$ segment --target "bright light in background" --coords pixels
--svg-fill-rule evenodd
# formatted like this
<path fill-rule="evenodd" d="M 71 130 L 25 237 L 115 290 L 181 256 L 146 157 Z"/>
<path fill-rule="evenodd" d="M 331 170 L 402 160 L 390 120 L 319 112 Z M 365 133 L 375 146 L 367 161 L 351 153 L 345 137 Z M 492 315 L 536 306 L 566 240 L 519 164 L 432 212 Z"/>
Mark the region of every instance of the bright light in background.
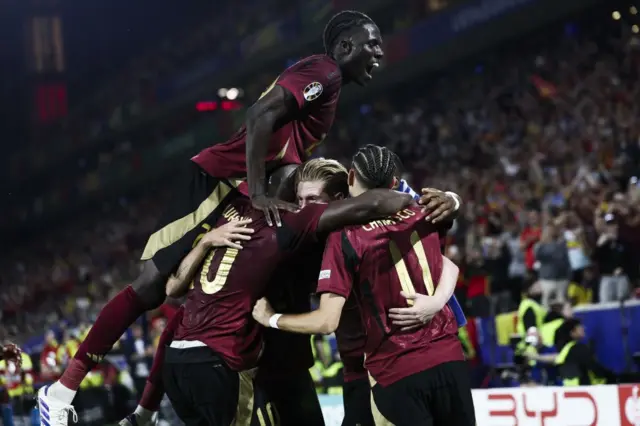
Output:
<path fill-rule="evenodd" d="M 615 20 L 619 20 L 621 17 L 621 16 L 620 12 L 616 11 L 615 10 L 612 14 L 613 19 Z"/>
<path fill-rule="evenodd" d="M 630 12 L 632 15 L 636 15 L 638 12 L 637 8 L 635 6 L 631 6 L 630 8 Z"/>
<path fill-rule="evenodd" d="M 234 100 L 238 97 L 239 93 L 239 90 L 235 88 L 231 88 L 227 91 L 226 96 L 229 100 Z"/>
<path fill-rule="evenodd" d="M 640 27 L 637 25 L 633 25 L 631 29 L 632 29 L 632 32 L 637 34 L 638 33 L 640 32 Z"/>
<path fill-rule="evenodd" d="M 218 97 L 222 98 L 223 99 L 235 100 L 243 96 L 243 90 L 239 88 L 219 88 L 217 94 L 218 92 Z"/>

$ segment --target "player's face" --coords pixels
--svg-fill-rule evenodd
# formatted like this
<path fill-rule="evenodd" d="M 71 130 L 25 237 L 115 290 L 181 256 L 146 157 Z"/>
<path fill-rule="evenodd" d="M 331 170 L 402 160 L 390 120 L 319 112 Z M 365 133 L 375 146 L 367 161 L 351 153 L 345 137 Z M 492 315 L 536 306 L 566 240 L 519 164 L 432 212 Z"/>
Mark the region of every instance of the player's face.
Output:
<path fill-rule="evenodd" d="M 330 201 L 330 197 L 324 191 L 324 187 L 325 185 L 323 181 L 303 181 L 298 184 L 297 193 L 297 200 L 300 207 L 302 208 L 311 203 L 327 203 Z"/>
<path fill-rule="evenodd" d="M 366 24 L 353 34 L 350 41 L 349 50 L 345 57 L 343 58 L 344 68 L 350 80 L 354 81 L 360 85 L 366 85 L 372 78 L 372 73 L 374 69 L 378 67 L 380 61 L 383 56 L 382 41 L 379 29 L 374 25 L 370 24 Z"/>

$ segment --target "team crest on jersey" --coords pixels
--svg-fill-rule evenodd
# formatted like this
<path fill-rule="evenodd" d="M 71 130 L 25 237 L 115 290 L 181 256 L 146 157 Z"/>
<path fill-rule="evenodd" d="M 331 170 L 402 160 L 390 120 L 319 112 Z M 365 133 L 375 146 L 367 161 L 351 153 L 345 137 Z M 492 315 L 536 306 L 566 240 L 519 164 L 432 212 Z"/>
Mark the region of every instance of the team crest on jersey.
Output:
<path fill-rule="evenodd" d="M 323 86 L 318 82 L 312 82 L 304 88 L 303 93 L 303 95 L 306 101 L 312 101 L 316 99 L 322 94 L 323 90 Z"/>

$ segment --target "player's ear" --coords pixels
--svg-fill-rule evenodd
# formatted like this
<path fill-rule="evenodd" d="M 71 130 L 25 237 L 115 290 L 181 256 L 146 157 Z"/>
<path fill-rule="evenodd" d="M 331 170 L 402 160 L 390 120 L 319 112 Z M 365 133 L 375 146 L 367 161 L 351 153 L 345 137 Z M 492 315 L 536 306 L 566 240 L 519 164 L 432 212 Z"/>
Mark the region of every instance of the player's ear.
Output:
<path fill-rule="evenodd" d="M 350 169 L 348 173 L 348 184 L 350 187 L 354 185 L 355 181 L 355 171 L 354 169 Z"/>
<path fill-rule="evenodd" d="M 351 54 L 353 50 L 354 45 L 352 40 L 349 38 L 344 38 L 340 43 L 341 53 L 345 56 L 347 56 Z"/>
<path fill-rule="evenodd" d="M 397 177 L 394 176 L 391 185 L 391 189 L 397 189 L 399 185 L 399 181 Z"/>

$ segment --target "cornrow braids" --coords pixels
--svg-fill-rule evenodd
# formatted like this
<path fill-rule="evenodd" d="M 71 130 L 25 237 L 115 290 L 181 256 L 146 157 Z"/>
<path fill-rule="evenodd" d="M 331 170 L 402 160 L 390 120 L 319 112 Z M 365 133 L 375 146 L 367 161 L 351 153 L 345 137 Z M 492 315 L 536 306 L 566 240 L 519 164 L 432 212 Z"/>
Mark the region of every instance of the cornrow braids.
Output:
<path fill-rule="evenodd" d="M 363 13 L 351 10 L 345 10 L 336 14 L 329 20 L 324 29 L 323 38 L 324 47 L 327 54 L 331 53 L 340 35 L 345 32 L 353 28 L 369 24 L 376 25 L 370 17 Z"/>
<path fill-rule="evenodd" d="M 352 162 L 352 166 L 359 178 L 366 187 L 373 188 L 390 187 L 397 172 L 399 164 L 397 155 L 387 148 L 370 144 L 360 148 L 354 156 Z"/>

